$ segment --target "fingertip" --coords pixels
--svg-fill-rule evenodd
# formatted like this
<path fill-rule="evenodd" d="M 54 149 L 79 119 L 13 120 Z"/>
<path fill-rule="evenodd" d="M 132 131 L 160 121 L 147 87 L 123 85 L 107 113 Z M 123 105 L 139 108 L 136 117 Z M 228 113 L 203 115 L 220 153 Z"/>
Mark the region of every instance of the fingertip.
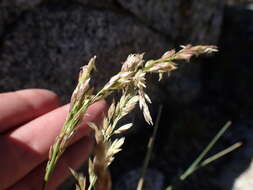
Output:
<path fill-rule="evenodd" d="M 99 124 L 106 113 L 108 109 L 108 106 L 105 100 L 101 100 L 93 104 L 89 107 L 84 115 L 83 120 L 81 124 L 81 126 L 87 126 L 88 123 L 91 122 L 98 124 Z"/>
<path fill-rule="evenodd" d="M 0 95 L 0 105 L 1 103 L 0 112 L 1 112 L 0 119 L 0 132 L 3 132 L 17 126 L 30 121 L 31 120 L 57 108 L 60 104 L 60 101 L 57 95 L 53 92 L 48 90 L 42 89 L 23 89 L 25 90 L 20 90 L 12 92 L 2 93 Z"/>
<path fill-rule="evenodd" d="M 93 104 L 89 107 L 88 112 L 90 112 L 94 110 L 100 110 L 98 111 L 103 112 L 107 111 L 108 105 L 106 101 L 105 100 L 101 100 Z"/>
<path fill-rule="evenodd" d="M 53 174 L 50 179 L 47 188 L 48 190 L 52 190 L 54 189 L 61 184 L 64 180 L 71 175 L 70 170 L 69 172 L 69 167 L 76 169 L 80 167 L 87 159 L 89 155 L 92 150 L 92 139 L 88 137 L 84 137 L 74 144 L 72 146 L 68 147 L 66 151 L 61 158 L 58 163 Z M 43 179 L 45 172 L 46 162 L 44 162 L 33 170 L 26 176 L 19 181 L 8 190 L 18 190 L 37 189 L 41 189 L 43 183 Z"/>
<path fill-rule="evenodd" d="M 50 90 L 46 89 L 40 89 L 33 88 L 31 89 L 26 89 L 15 91 L 15 93 L 19 94 L 19 95 L 24 97 L 27 98 L 35 99 L 39 97 L 50 106 L 52 107 L 52 109 L 59 107 L 61 104 L 60 99 L 56 93 Z"/>

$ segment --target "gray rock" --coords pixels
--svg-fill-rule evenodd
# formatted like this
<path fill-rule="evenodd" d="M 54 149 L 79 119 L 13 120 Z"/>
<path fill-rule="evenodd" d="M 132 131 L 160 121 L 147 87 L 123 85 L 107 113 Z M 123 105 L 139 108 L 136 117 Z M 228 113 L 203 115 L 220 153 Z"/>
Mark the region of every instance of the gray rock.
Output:
<path fill-rule="evenodd" d="M 141 169 L 136 169 L 136 170 L 132 170 L 121 176 L 119 180 L 116 184 L 114 189 L 117 190 L 135 190 L 137 186 L 140 176 Z M 146 173 L 144 187 L 143 185 L 143 190 L 162 190 L 164 185 L 164 178 L 165 178 L 161 172 L 155 169 L 147 169 Z"/>
<path fill-rule="evenodd" d="M 221 1 L 208 2 L 207 4 L 192 2 L 190 4 L 177 1 L 131 1 L 127 3 L 121 0 L 117 2 L 110 0 L 96 1 L 84 0 L 75 0 L 71 2 L 62 2 L 56 1 L 52 7 L 46 0 L 43 6 L 35 7 L 41 4 L 41 0 L 32 1 L 28 0 L 3 0 L 0 4 L 0 31 L 1 45 L 0 62 L 2 66 L 0 74 L 6 76 L 0 83 L 2 91 L 33 87 L 49 88 L 56 91 L 66 102 L 77 80 L 72 76 L 77 76 L 78 68 L 87 62 L 90 57 L 96 54 L 98 58 L 99 72 L 96 76 L 95 86 L 99 87 L 108 79 L 111 74 L 117 72 L 121 64 L 129 53 L 140 52 L 146 52 L 147 57 L 159 57 L 165 49 L 171 48 L 173 44 L 186 42 L 205 43 L 216 42 L 219 31 L 221 16 L 222 5 Z M 192 69 L 193 74 L 183 78 L 181 74 L 176 74 L 172 80 L 176 83 L 166 88 L 173 97 L 188 102 L 197 97 L 200 91 L 199 78 L 199 69 Z M 152 98 L 159 94 L 165 100 L 167 95 L 161 95 L 163 90 L 155 82 L 149 90 Z M 186 90 L 195 87 L 187 97 L 178 97 L 179 94 L 183 95 Z M 88 7 L 83 9 L 82 4 Z M 201 13 L 206 15 L 200 17 Z M 61 77 L 67 79 L 62 81 Z M 206 34 L 212 30 L 211 34 Z M 216 30 L 212 31 L 215 26 Z"/>
<path fill-rule="evenodd" d="M 1 0 L 0 5 L 2 7 L 11 7 L 26 8 L 33 7 L 43 2 L 43 0 Z"/>
<path fill-rule="evenodd" d="M 222 21 L 223 9 L 224 1 L 218 0 L 207 0 L 203 1 L 195 0 L 176 0 L 172 1 L 160 0 L 131 0 L 127 1 L 123 0 L 117 0 L 124 8 L 133 13 L 137 17 L 145 23 L 156 30 L 171 37 L 173 42 L 182 43 L 216 43 L 218 39 L 220 31 L 220 26 Z"/>
<path fill-rule="evenodd" d="M 0 4 L 0 36 L 1 40 L 0 63 L 0 87 L 1 91 L 17 90 L 23 88 L 46 88 L 55 91 L 66 103 L 69 98 L 75 86 L 80 67 L 88 62 L 92 56 L 97 55 L 97 63 L 98 71 L 94 73 L 95 77 L 93 83 L 97 89 L 102 86 L 111 75 L 117 72 L 128 54 L 142 52 L 146 52 L 146 58 L 157 58 L 165 51 L 178 43 L 213 43 L 217 41 L 222 13 L 222 1 L 210 0 L 198 4 L 195 0 L 192 6 L 186 1 L 164 1 L 160 0 L 147 2 L 141 1 L 131 1 L 127 4 L 120 0 L 116 4 L 114 0 L 92 1 L 87 0 L 59 1 L 52 3 L 47 1 L 42 5 L 40 0 L 33 1 L 29 0 L 3 0 Z M 178 102 L 189 103 L 199 95 L 200 90 L 200 65 L 184 66 L 182 70 L 173 73 L 168 84 L 166 78 L 159 86 L 151 76 L 152 83 L 148 90 L 155 105 L 157 101 Z"/>
<path fill-rule="evenodd" d="M 0 39 L 1 39 L 3 34 L 6 33 L 8 33 L 8 28 L 12 27 L 11 26 L 16 20 L 21 13 L 23 11 L 15 7 L 9 7 L 1 6 L 0 4 Z M 1 41 L 0 43 L 1 45 Z"/>
<path fill-rule="evenodd" d="M 75 1 L 83 4 L 84 5 L 89 5 L 102 8 L 115 7 L 115 1 L 113 0 L 73 0 Z"/>
<path fill-rule="evenodd" d="M 12 27 L 18 20 L 19 16 L 25 11 L 34 7 L 38 5 L 43 1 L 41 0 L 1 0 L 0 3 L 0 39 L 2 38 L 2 34 L 3 35 L 9 32 L 9 31 Z"/>
<path fill-rule="evenodd" d="M 174 101 L 175 103 L 184 104 L 188 104 L 195 100 L 200 95 L 201 91 L 201 85 L 202 87 L 200 73 L 201 65 L 198 63 L 187 63 L 183 65 L 180 68 L 171 74 L 170 78 L 166 81 L 165 82 L 167 83 L 166 88 L 167 93 L 169 97 L 170 101 Z"/>
<path fill-rule="evenodd" d="M 253 2 L 252 0 L 226 0 L 226 4 L 231 5 L 238 5 L 242 4 L 251 3 Z"/>
<path fill-rule="evenodd" d="M 232 190 L 251 190 L 253 185 L 253 162 L 251 162 L 249 168 L 237 178 L 233 186 Z"/>
<path fill-rule="evenodd" d="M 241 114 L 241 112 L 252 113 L 252 100 L 253 92 L 252 85 L 253 79 L 252 75 L 253 69 L 251 62 L 253 58 L 252 50 L 253 46 L 253 11 L 247 9 L 247 7 L 231 7 L 225 9 L 223 28 L 221 36 L 221 40 L 219 45 L 220 51 L 219 59 L 213 61 L 212 64 L 206 64 L 205 72 L 203 69 L 203 76 L 206 76 L 204 80 L 209 81 L 205 85 L 209 92 L 215 94 L 215 96 L 220 97 L 219 103 L 228 110 L 235 115 Z M 208 97 L 210 100 L 215 97 Z"/>
<path fill-rule="evenodd" d="M 220 27 L 222 20 L 223 15 L 224 1 L 216 0 L 210 0 L 201 2 L 197 0 L 175 0 L 171 1 L 159 0 L 131 0 L 127 1 L 123 0 L 75 0 L 85 5 L 89 4 L 90 5 L 101 7 L 110 7 L 126 13 L 131 13 L 138 19 L 146 25 L 153 29 L 158 31 L 166 35 L 171 38 L 171 41 L 178 43 L 201 43 L 207 44 L 209 43 L 216 44 L 220 33 Z"/>
<path fill-rule="evenodd" d="M 241 121 L 235 124 L 234 123 L 233 129 L 231 129 L 226 133 L 229 133 L 225 136 L 228 141 L 234 142 L 241 141 L 243 138 L 243 144 L 239 151 L 235 151 L 232 161 L 226 164 L 226 165 L 227 166 L 222 169 L 222 173 L 220 175 L 216 180 L 216 182 L 222 189 L 241 190 L 251 190 L 252 188 L 253 183 L 252 179 L 253 173 L 252 159 L 253 155 L 253 139 L 252 135 L 253 129 L 253 122 L 249 120 L 250 121 Z"/>
<path fill-rule="evenodd" d="M 121 63 L 129 53 L 140 52 L 146 52 L 146 57 L 158 57 L 170 46 L 166 39 L 151 31 L 143 25 L 122 14 L 117 14 L 107 10 L 103 10 L 89 9 L 74 5 L 70 6 L 46 7 L 36 8 L 27 12 L 15 26 L 12 32 L 8 33 L 3 40 L 0 61 L 1 67 L 0 76 L 4 76 L 0 83 L 1 90 L 10 90 L 35 87 L 46 88 L 56 91 L 65 100 L 71 93 L 75 85 L 80 66 L 85 65 L 91 56 L 98 55 L 97 64 L 98 70 L 94 84 L 98 87 L 104 84 L 111 74 L 115 73 L 119 70 Z"/>
<path fill-rule="evenodd" d="M 220 44 L 220 59 L 214 60 L 212 64 L 206 65 L 207 67 L 203 74 L 209 82 L 205 83 L 208 94 L 205 95 L 209 102 L 214 101 L 218 109 L 214 111 L 208 110 L 209 116 L 213 112 L 217 112 L 215 118 L 225 118 L 232 119 L 233 123 L 231 128 L 225 133 L 225 139 L 228 145 L 222 148 L 224 149 L 235 142 L 242 141 L 243 143 L 242 147 L 233 153 L 225 157 L 226 161 L 222 163 L 219 169 L 220 175 L 213 179 L 218 186 L 217 189 L 234 190 L 252 190 L 252 175 L 253 171 L 252 166 L 253 148 L 253 138 L 252 134 L 253 130 L 252 113 L 252 98 L 253 94 L 252 85 L 253 78 L 252 77 L 253 67 L 251 63 L 252 58 L 253 37 L 253 11 L 248 8 L 249 4 L 236 7 L 236 6 L 226 8 L 224 14 L 224 20 Z"/>

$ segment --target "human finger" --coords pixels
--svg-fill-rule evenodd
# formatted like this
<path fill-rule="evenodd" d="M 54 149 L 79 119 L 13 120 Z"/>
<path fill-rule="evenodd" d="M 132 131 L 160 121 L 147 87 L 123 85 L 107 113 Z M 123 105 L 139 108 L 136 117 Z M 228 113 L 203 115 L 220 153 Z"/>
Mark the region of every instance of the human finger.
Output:
<path fill-rule="evenodd" d="M 0 141 L 0 152 L 5 152 L 5 158 L 7 158 L 0 162 L 0 178 L 4 183 L 0 184 L 0 188 L 1 190 L 1 186 L 6 188 L 10 185 L 19 180 L 30 172 L 34 168 L 40 164 L 46 159 L 48 154 L 49 148 L 54 142 L 56 137 L 59 133 L 63 125 L 69 106 L 63 106 L 28 123 L 21 127 L 16 129 L 8 134 L 4 135 Z M 87 127 L 87 122 L 93 122 L 97 123 L 101 119 L 104 112 L 106 108 L 106 104 L 103 100 L 89 107 L 84 117 L 84 122 L 79 128 L 75 140 L 79 139 L 83 136 L 88 135 L 89 131 L 89 127 Z M 15 175 L 13 175 L 13 169 L 15 169 Z"/>
<path fill-rule="evenodd" d="M 52 190 L 54 189 L 60 184 L 70 175 L 69 168 L 70 167 L 75 169 L 79 168 L 84 161 L 86 161 L 89 154 L 92 148 L 92 141 L 90 137 L 85 137 L 73 145 L 68 148 L 62 157 L 59 161 L 53 174 L 49 181 L 48 185 L 47 186 L 47 190 Z M 17 190 L 38 189 L 42 189 L 43 181 L 43 179 L 45 171 L 46 163 L 43 163 L 32 171 L 26 176 L 8 190 Z"/>
<path fill-rule="evenodd" d="M 5 131 L 13 127 L 33 119 L 50 111 L 58 107 L 60 103 L 59 99 L 56 94 L 51 91 L 42 89 L 26 89 L 12 92 L 2 93 L 0 95 L 0 106 L 1 104 L 0 111 L 0 133 Z"/>

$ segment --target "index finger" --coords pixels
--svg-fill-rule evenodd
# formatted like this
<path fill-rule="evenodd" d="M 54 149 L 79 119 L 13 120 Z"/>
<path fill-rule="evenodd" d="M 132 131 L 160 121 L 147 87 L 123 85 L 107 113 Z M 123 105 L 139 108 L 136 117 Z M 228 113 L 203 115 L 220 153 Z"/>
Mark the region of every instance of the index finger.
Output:
<path fill-rule="evenodd" d="M 0 133 L 10 129 L 14 127 L 24 123 L 52 110 L 58 107 L 60 103 L 59 99 L 56 94 L 51 91 L 42 89 L 24 89 L 26 90 L 12 91 L 14 92 L 1 93 L 0 96 Z"/>

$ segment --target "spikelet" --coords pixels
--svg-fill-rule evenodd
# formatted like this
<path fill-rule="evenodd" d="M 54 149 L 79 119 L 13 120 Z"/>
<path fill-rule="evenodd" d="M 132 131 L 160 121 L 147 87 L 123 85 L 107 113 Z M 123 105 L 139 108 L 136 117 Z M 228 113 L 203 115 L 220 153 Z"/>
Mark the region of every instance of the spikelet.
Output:
<path fill-rule="evenodd" d="M 86 179 L 83 175 L 83 174 L 76 172 L 74 169 L 70 168 L 69 169 L 71 173 L 74 177 L 76 181 L 76 190 L 86 190 Z"/>

